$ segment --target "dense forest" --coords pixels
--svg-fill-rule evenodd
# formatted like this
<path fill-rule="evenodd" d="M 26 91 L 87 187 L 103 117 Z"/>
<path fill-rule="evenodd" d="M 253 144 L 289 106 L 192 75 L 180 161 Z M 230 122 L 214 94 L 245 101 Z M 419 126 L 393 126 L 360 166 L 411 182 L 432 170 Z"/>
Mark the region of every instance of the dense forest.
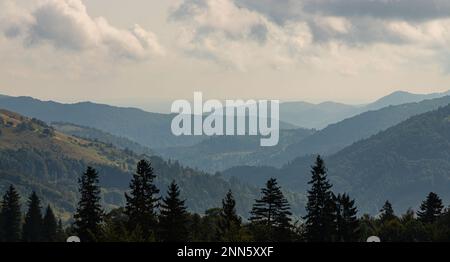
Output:
<path fill-rule="evenodd" d="M 100 175 L 93 167 L 88 167 L 78 180 L 78 204 L 71 223 L 64 227 L 60 219 L 56 217 L 50 204 L 43 212 L 40 197 L 34 192 L 30 194 L 25 214 L 22 214 L 21 197 L 13 185 L 9 186 L 1 201 L 0 222 L 0 240 L 8 242 L 62 242 L 70 235 L 79 236 L 82 242 L 201 242 L 205 241 L 236 242 L 267 242 L 363 242 L 370 236 L 377 235 L 384 242 L 413 242 L 450 241 L 450 209 L 446 209 L 438 195 L 430 191 L 417 212 L 409 210 L 403 215 L 397 216 L 390 202 L 387 200 L 377 216 L 359 215 L 355 200 L 346 194 L 334 194 L 332 185 L 328 179 L 326 166 L 322 158 L 318 155 L 310 171 L 309 189 L 307 195 L 306 215 L 297 221 L 293 219 L 289 203 L 276 179 L 270 178 L 262 189 L 247 217 L 240 217 L 236 211 L 236 201 L 231 190 L 223 196 L 222 205 L 206 210 L 203 215 L 187 212 L 186 199 L 180 198 L 180 188 L 174 180 L 163 193 L 154 183 L 156 176 L 150 161 L 142 160 L 137 164 L 136 170 L 130 181 L 129 188 L 125 194 L 125 206 L 106 212 L 101 203 Z"/>

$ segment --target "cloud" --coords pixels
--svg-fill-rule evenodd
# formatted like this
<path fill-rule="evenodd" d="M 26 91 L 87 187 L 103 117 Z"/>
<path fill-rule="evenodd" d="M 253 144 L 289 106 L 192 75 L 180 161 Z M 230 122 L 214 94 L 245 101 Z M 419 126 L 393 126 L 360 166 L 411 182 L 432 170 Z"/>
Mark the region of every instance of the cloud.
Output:
<path fill-rule="evenodd" d="M 10 1 L 5 1 L 9 11 L 4 11 L 2 16 L 9 25 L 2 29 L 5 35 L 10 38 L 19 37 L 24 40 L 25 46 L 32 47 L 44 44 L 48 44 L 58 49 L 75 51 L 79 52 L 90 51 L 106 54 L 118 58 L 123 58 L 131 60 L 145 60 L 155 56 L 163 55 L 165 53 L 164 48 L 160 45 L 156 36 L 151 32 L 147 31 L 138 25 L 128 30 L 119 29 L 113 26 L 103 17 L 98 17 L 94 18 L 89 15 L 84 4 L 81 0 L 42 0 L 39 5 L 31 10 L 23 10 L 16 12 L 17 7 Z"/>
<path fill-rule="evenodd" d="M 175 7 L 170 16 L 171 21 L 176 21 L 181 28 L 179 41 L 180 47 L 188 53 L 198 57 L 210 59 L 245 71 L 253 65 L 267 65 L 277 67 L 292 63 L 292 56 L 296 56 L 300 52 L 311 42 L 311 34 L 306 23 L 287 23 L 282 26 L 272 21 L 259 12 L 237 5 L 233 0 L 216 0 L 212 1 L 188 0 Z"/>
<path fill-rule="evenodd" d="M 450 2 L 446 0 L 267 0 L 254 1 L 249 0 L 184 0 L 170 12 L 170 20 L 176 22 L 181 28 L 179 42 L 181 48 L 190 54 L 203 59 L 207 59 L 243 70 L 253 67 L 270 66 L 277 68 L 298 66 L 309 67 L 316 67 L 322 70 L 341 72 L 346 75 L 356 74 L 359 70 L 391 70 L 397 66 L 404 66 L 406 61 L 411 67 L 413 63 L 422 64 L 442 63 L 437 57 L 448 55 L 447 47 L 450 43 Z"/>
<path fill-rule="evenodd" d="M 412 21 L 422 21 L 450 17 L 450 2 L 447 0 L 303 0 L 303 8 L 305 12 L 331 16 L 354 17 L 369 17 L 383 19 L 405 20 Z"/>

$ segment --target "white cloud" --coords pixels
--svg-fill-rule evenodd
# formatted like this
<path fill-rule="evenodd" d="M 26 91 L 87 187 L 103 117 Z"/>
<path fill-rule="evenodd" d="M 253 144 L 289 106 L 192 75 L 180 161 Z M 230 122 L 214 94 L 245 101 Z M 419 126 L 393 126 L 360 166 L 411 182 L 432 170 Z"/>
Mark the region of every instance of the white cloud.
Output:
<path fill-rule="evenodd" d="M 7 7 L 0 12 L 1 21 L 8 21 L 4 28 L 0 28 L 7 37 L 19 37 L 24 40 L 26 46 L 37 46 L 43 44 L 48 44 L 58 49 L 69 50 L 81 52 L 91 52 L 104 54 L 118 58 L 124 58 L 132 60 L 145 60 L 155 56 L 163 55 L 165 53 L 164 48 L 160 45 L 156 36 L 151 32 L 147 31 L 138 25 L 129 30 L 125 30 L 114 27 L 103 17 L 98 17 L 94 18 L 89 15 L 84 4 L 81 0 L 44 0 L 40 1 L 38 6 L 30 10 L 23 10 L 17 11 L 19 8 L 11 1 L 6 0 L 3 4 Z"/>

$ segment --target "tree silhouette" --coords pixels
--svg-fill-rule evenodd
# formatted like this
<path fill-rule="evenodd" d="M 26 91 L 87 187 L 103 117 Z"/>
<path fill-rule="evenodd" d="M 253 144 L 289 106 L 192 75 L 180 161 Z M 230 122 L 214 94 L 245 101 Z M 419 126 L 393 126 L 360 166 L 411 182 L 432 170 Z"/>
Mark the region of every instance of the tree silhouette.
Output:
<path fill-rule="evenodd" d="M 28 203 L 28 210 L 25 216 L 25 222 L 23 226 L 22 236 L 22 240 L 26 242 L 38 242 L 42 240 L 42 236 L 43 230 L 42 226 L 43 220 L 41 211 L 40 200 L 36 193 L 33 191 L 29 198 Z"/>
<path fill-rule="evenodd" d="M 389 201 L 386 201 L 381 210 L 380 211 L 380 221 L 383 223 L 387 222 L 396 218 L 392 205 Z"/>
<path fill-rule="evenodd" d="M 347 194 L 339 195 L 335 198 L 336 206 L 336 231 L 337 241 L 346 242 L 354 242 L 358 241 L 359 237 L 359 222 L 357 216 L 357 209 L 355 205 L 355 201 L 350 199 L 350 198 Z"/>
<path fill-rule="evenodd" d="M 46 242 L 56 242 L 58 239 L 58 231 L 57 233 L 58 227 L 57 220 L 51 207 L 48 204 L 43 220 L 43 230 L 42 236 L 43 234 L 43 240 Z"/>
<path fill-rule="evenodd" d="M 425 201 L 421 204 L 420 209 L 417 213 L 419 220 L 425 224 L 431 224 L 435 222 L 442 214 L 443 209 L 444 207 L 441 200 L 438 195 L 432 192 L 430 192 Z"/>
<path fill-rule="evenodd" d="M 187 214 L 185 205 L 185 201 L 179 198 L 180 192 L 177 185 L 174 180 L 170 185 L 167 195 L 162 201 L 160 213 L 160 237 L 162 241 L 169 242 L 183 242 L 187 241 L 189 236 L 187 226 Z"/>
<path fill-rule="evenodd" d="M 221 233 L 223 241 L 237 241 L 239 237 L 239 232 L 241 225 L 241 218 L 237 215 L 236 208 L 236 202 L 232 194 L 232 190 L 229 190 L 225 197 L 222 201 L 222 208 L 220 216 L 221 216 L 219 223 L 220 235 Z"/>
<path fill-rule="evenodd" d="M 319 156 L 317 156 L 315 164 L 311 169 L 312 178 L 310 182 L 311 188 L 308 192 L 308 201 L 306 207 L 307 215 L 304 217 L 305 221 L 305 236 L 308 241 L 315 242 L 320 242 L 324 241 L 327 242 L 332 241 L 335 234 L 336 227 L 335 218 L 335 204 L 333 200 L 333 194 L 331 190 L 332 186 L 327 179 L 327 171 L 323 159 Z"/>
<path fill-rule="evenodd" d="M 74 216 L 75 222 L 74 221 L 75 231 L 82 242 L 90 242 L 97 241 L 101 233 L 101 225 L 103 220 L 104 212 L 100 203 L 101 198 L 100 195 L 100 187 L 98 186 L 99 180 L 97 171 L 91 167 L 88 167 L 86 171 L 79 180 L 79 187 L 80 199 Z"/>
<path fill-rule="evenodd" d="M 10 242 L 15 242 L 20 241 L 21 235 L 21 214 L 20 197 L 13 185 L 10 185 L 2 200 L 2 210 L 0 214 L 3 231 L 2 236 L 3 241 Z"/>
<path fill-rule="evenodd" d="M 290 223 L 291 219 L 291 215 L 289 203 L 284 196 L 275 178 L 271 178 L 266 182 L 266 187 L 261 190 L 262 194 L 261 199 L 257 199 L 252 209 L 250 220 L 253 224 L 264 226 L 268 231 L 268 241 L 281 240 L 290 240 L 288 234 L 291 227 Z"/>
<path fill-rule="evenodd" d="M 157 221 L 155 209 L 157 208 L 159 199 L 161 198 L 154 196 L 160 192 L 154 184 L 154 179 L 155 177 L 151 163 L 145 160 L 141 160 L 137 165 L 136 173 L 133 176 L 130 186 L 131 191 L 129 196 L 126 192 L 125 194 L 126 202 L 125 212 L 128 217 L 128 227 L 131 232 L 137 230 L 142 231 L 143 238 L 149 240 L 154 237 Z"/>

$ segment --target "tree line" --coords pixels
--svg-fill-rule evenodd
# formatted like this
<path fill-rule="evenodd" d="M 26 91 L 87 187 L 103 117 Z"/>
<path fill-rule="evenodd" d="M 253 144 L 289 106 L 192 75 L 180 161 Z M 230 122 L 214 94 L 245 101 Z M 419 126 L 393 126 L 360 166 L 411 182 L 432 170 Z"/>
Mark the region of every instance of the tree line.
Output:
<path fill-rule="evenodd" d="M 332 185 L 328 179 L 324 161 L 319 155 L 311 169 L 310 189 L 307 193 L 306 215 L 299 220 L 293 221 L 289 204 L 276 180 L 272 177 L 261 190 L 261 196 L 255 202 L 246 221 L 236 213 L 236 202 L 230 190 L 224 197 L 221 207 L 207 210 L 204 215 L 194 214 L 187 211 L 185 200 L 180 198 L 180 190 L 175 181 L 170 184 L 164 197 L 160 197 L 160 191 L 154 183 L 155 175 L 151 163 L 145 160 L 140 160 L 130 182 L 129 190 L 125 195 L 126 206 L 105 212 L 101 204 L 101 190 L 99 184 L 99 173 L 93 168 L 89 166 L 79 179 L 79 201 L 71 224 L 64 228 L 60 219 L 57 219 L 50 205 L 42 212 L 41 202 L 35 191 L 29 196 L 26 214 L 22 214 L 20 197 L 13 185 L 9 187 L 1 202 L 0 221 L 0 241 L 15 242 L 62 242 L 70 235 L 76 235 L 84 242 L 117 242 L 121 241 L 134 242 L 155 242 L 219 241 L 226 242 L 269 241 L 286 242 L 353 242 L 364 241 L 370 236 L 375 235 L 385 242 L 401 242 L 450 241 L 450 208 L 444 209 L 442 201 L 436 193 L 430 193 L 421 205 L 417 213 L 411 210 L 400 216 L 396 215 L 390 202 L 386 201 L 379 214 L 374 217 L 366 214 L 360 217 L 354 200 L 347 194 L 335 194 L 332 190 Z"/>

